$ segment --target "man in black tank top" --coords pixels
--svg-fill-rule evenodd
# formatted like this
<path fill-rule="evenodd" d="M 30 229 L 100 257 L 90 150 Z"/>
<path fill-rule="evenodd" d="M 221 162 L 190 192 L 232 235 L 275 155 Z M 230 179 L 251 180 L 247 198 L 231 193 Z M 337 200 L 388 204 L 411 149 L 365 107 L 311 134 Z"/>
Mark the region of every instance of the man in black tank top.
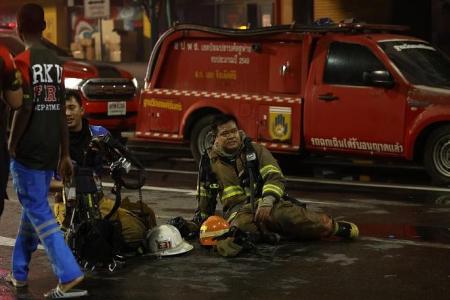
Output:
<path fill-rule="evenodd" d="M 69 155 L 68 134 L 65 113 L 64 87 L 62 75 L 62 65 L 55 53 L 42 44 L 42 32 L 46 26 L 42 7 L 36 4 L 25 4 L 20 10 L 17 17 L 18 29 L 20 35 L 27 47 L 25 51 L 16 57 L 16 65 L 22 73 L 24 94 L 22 108 L 15 113 L 9 145 L 11 160 L 10 168 L 17 194 L 23 208 L 21 222 L 13 252 L 12 270 L 7 279 L 16 287 L 25 286 L 28 275 L 28 266 L 31 259 L 31 254 L 36 250 L 39 240 L 43 245 L 59 282 L 56 288 L 45 294 L 46 298 L 63 298 L 86 295 L 86 291 L 70 290 L 83 280 L 83 274 L 69 247 L 65 243 L 63 235 L 52 213 L 47 199 L 49 186 L 54 170 L 58 167 L 59 174 L 64 178 L 70 178 L 72 171 L 72 167 Z"/>

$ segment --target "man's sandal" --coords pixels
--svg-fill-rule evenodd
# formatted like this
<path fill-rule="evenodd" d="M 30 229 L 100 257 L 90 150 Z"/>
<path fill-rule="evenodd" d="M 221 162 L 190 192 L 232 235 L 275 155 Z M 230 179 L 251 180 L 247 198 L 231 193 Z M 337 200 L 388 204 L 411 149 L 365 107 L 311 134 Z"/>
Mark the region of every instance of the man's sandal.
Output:
<path fill-rule="evenodd" d="M 89 295 L 87 290 L 76 289 L 72 288 L 81 283 L 85 276 L 81 276 L 70 282 L 63 284 L 62 283 L 58 284 L 56 288 L 55 288 L 43 295 L 47 299 L 63 299 L 80 297 Z"/>
<path fill-rule="evenodd" d="M 27 286 L 27 282 L 26 281 L 22 281 L 16 280 L 13 276 L 11 272 L 10 272 L 3 278 L 4 280 L 12 285 L 16 288 L 23 288 Z"/>

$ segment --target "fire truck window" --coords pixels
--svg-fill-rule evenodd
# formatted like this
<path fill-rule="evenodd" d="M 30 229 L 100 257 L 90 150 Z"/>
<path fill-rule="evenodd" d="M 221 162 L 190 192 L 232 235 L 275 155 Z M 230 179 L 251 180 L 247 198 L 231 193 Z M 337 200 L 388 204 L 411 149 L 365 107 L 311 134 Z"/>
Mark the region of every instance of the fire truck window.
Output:
<path fill-rule="evenodd" d="M 363 78 L 363 72 L 371 72 L 377 70 L 385 70 L 385 68 L 382 64 L 369 49 L 364 46 L 356 44 L 333 42 L 330 46 L 324 73 L 324 83 L 329 84 L 350 85 L 363 86 L 367 85 Z"/>

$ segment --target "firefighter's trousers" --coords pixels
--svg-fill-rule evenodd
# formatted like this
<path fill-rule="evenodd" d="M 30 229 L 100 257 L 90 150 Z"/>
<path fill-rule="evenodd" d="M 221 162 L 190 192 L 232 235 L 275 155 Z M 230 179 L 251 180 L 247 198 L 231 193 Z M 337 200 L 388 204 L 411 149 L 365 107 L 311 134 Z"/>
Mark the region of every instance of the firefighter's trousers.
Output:
<path fill-rule="evenodd" d="M 258 225 L 254 221 L 254 216 L 250 204 L 246 204 L 242 206 L 231 220 L 231 226 L 236 226 L 240 229 L 247 232 L 255 233 L 259 231 L 266 232 L 275 232 L 286 238 L 296 240 L 306 240 L 317 239 L 332 234 L 333 222 L 332 218 L 325 214 L 311 211 L 285 200 L 280 200 L 273 205 L 269 221 Z M 232 238 L 217 242 L 218 253 L 224 256 L 236 256 L 243 248 L 235 244 Z"/>
<path fill-rule="evenodd" d="M 28 276 L 28 266 L 30 262 L 32 253 L 36 250 L 39 242 L 43 245 L 51 264 L 55 274 L 61 283 L 69 282 L 83 275 L 79 266 L 70 249 L 66 244 L 62 233 L 54 218 L 48 202 L 47 195 L 49 186 L 53 171 L 47 171 L 30 169 L 12 159 L 10 166 L 13 182 L 20 202 L 22 206 L 21 222 L 13 252 L 12 265 L 13 277 L 17 280 L 22 281 L 26 281 Z"/>

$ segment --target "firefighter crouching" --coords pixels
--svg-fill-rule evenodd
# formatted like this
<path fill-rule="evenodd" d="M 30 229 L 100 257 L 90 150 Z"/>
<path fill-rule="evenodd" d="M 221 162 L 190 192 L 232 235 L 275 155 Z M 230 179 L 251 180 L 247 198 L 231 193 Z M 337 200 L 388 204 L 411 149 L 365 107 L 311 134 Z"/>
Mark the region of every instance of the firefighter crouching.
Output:
<path fill-rule="evenodd" d="M 102 154 L 87 158 L 88 148 L 96 145 L 96 139 L 105 135 L 109 134 L 108 130 L 101 126 L 97 126 L 89 125 L 87 119 L 84 118 L 84 111 L 80 99 L 71 95 L 66 98 L 65 104 L 67 123 L 69 131 L 70 155 L 74 165 L 83 166 L 88 160 L 90 165 L 98 176 L 96 176 L 100 197 L 99 208 L 102 217 L 105 217 L 112 209 L 114 205 L 114 201 L 103 196 L 100 178 L 103 166 Z M 147 230 L 156 226 L 156 217 L 154 211 L 144 203 L 133 203 L 127 198 L 121 200 L 121 206 L 111 217 L 111 221 L 119 221 L 121 225 L 121 234 L 126 245 L 132 247 L 139 246 L 144 239 Z M 71 211 L 75 203 L 69 199 L 66 204 L 62 200 L 62 190 L 63 186 L 62 181 L 52 181 L 51 189 L 55 194 L 55 203 L 53 208 L 55 216 L 58 222 L 65 228 L 69 227 Z M 140 211 L 142 216 L 132 213 Z"/>
<path fill-rule="evenodd" d="M 285 179 L 277 162 L 269 151 L 261 145 L 251 142 L 239 129 L 233 117 L 228 115 L 220 115 L 212 122 L 212 130 L 214 135 L 214 144 L 208 151 L 208 156 L 204 156 L 200 165 L 198 188 L 198 206 L 194 219 L 200 224 L 215 212 L 218 195 L 222 205 L 224 218 L 230 223 L 231 228 L 224 239 L 218 240 L 216 245 L 218 253 L 223 256 L 235 256 L 244 249 L 242 233 L 247 236 L 251 235 L 260 237 L 252 241 L 276 242 L 280 236 L 285 238 L 297 240 L 308 240 L 336 236 L 351 239 L 356 238 L 359 234 L 357 226 L 353 223 L 341 221 L 335 221 L 328 215 L 307 210 L 306 208 L 287 196 L 285 192 Z"/>

